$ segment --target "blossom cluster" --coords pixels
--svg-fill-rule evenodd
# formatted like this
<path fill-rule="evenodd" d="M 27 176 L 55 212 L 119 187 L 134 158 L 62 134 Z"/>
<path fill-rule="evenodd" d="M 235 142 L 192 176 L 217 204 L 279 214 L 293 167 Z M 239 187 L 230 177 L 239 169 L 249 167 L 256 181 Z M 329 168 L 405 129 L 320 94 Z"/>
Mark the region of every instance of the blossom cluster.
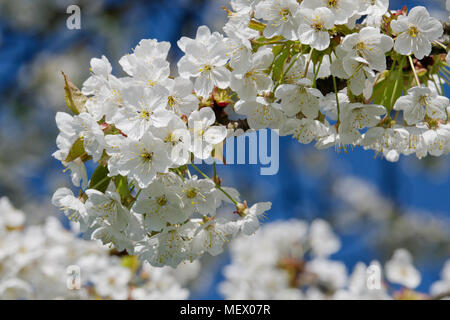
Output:
<path fill-rule="evenodd" d="M 184 261 L 193 261 L 206 252 L 216 255 L 222 252 L 224 244 L 239 233 L 252 234 L 259 226 L 259 218 L 271 207 L 271 203 L 258 203 L 249 208 L 245 201 L 241 203 L 236 189 L 221 186 L 221 181 L 216 175 L 210 179 L 190 161 L 195 158 L 210 159 L 215 146 L 220 145 L 228 135 L 227 128 L 216 124 L 216 117 L 212 108 L 199 108 L 200 100 L 192 93 L 193 85 L 188 78 L 173 78 L 169 76 L 169 64 L 166 60 L 169 48 L 169 43 L 160 43 L 154 40 L 143 40 L 133 52 L 120 60 L 120 65 L 130 76 L 117 78 L 111 74 L 112 68 L 106 57 L 91 60 L 92 76 L 85 81 L 81 92 L 66 78 L 66 101 L 76 115 L 60 112 L 55 116 L 60 133 L 57 139 L 59 150 L 53 155 L 70 169 L 74 185 L 82 188 L 79 198 L 66 188 L 57 189 L 53 197 L 53 203 L 62 209 L 71 220 L 79 222 L 83 233 L 128 253 L 138 255 L 141 260 L 149 261 L 153 266 L 177 266 Z M 217 209 L 226 204 L 235 205 L 234 214 L 216 216 Z M 88 182 L 85 163 L 91 159 L 99 165 Z M 197 171 L 201 176 L 191 175 L 190 169 Z"/>
<path fill-rule="evenodd" d="M 253 1 L 231 1 L 233 11 L 229 11 L 230 20 L 223 29 L 227 35 L 226 42 L 231 43 L 230 65 L 232 72 L 229 85 L 241 99 L 233 106 L 236 112 L 247 116 L 250 127 L 256 129 L 267 127 L 280 130 L 280 135 L 291 135 L 304 145 L 316 141 L 316 147 L 322 149 L 331 147 L 343 148 L 360 146 L 381 153 L 388 161 L 398 161 L 400 154 L 415 154 L 420 158 L 430 155 L 439 156 L 449 153 L 450 142 L 448 119 L 449 99 L 444 96 L 443 85 L 448 82 L 448 64 L 447 47 L 439 41 L 443 37 L 444 29 L 442 23 L 431 17 L 425 7 L 416 7 L 409 10 L 389 11 L 389 0 L 372 1 L 259 0 Z M 433 45 L 442 51 L 434 53 Z"/>
<path fill-rule="evenodd" d="M 28 220 L 23 212 L 14 208 L 5 196 L 0 201 L 0 299 L 131 299 L 135 300 L 146 299 L 187 299 L 190 291 L 185 288 L 186 283 L 196 277 L 200 267 L 198 263 L 181 265 L 178 269 L 153 267 L 148 264 L 139 264 L 136 257 L 129 256 L 119 257 L 103 246 L 97 241 L 87 241 L 80 239 L 72 232 L 63 228 L 59 221 L 53 217 L 48 217 L 43 225 L 27 225 Z"/>
<path fill-rule="evenodd" d="M 450 294 L 450 260 L 446 262 L 442 272 L 442 279 L 431 286 L 429 295 L 414 291 L 421 282 L 421 275 L 414 265 L 411 254 L 405 249 L 396 249 L 391 259 L 384 264 L 384 278 L 382 265 L 376 260 L 367 265 L 361 261 L 356 264 L 351 274 L 348 274 L 345 264 L 329 257 L 340 249 L 341 243 L 327 222 L 319 219 L 309 224 L 301 220 L 295 220 L 275 222 L 264 225 L 251 239 L 238 238 L 231 245 L 231 263 L 224 268 L 225 279 L 220 285 L 220 291 L 226 299 L 322 299 L 355 299 L 359 300 L 372 299 L 412 299 L 447 298 Z"/>
<path fill-rule="evenodd" d="M 124 55 L 118 62 L 127 76 L 117 77 L 112 74 L 112 66 L 106 57 L 91 59 L 91 74 L 79 91 L 65 75 L 66 102 L 74 115 L 61 112 L 55 116 L 60 133 L 57 139 L 58 151 L 53 155 L 71 171 L 73 184 L 82 188 L 78 197 L 65 187 L 54 194 L 53 201 L 72 219 L 79 222 L 84 233 L 157 266 L 176 266 L 186 260 L 193 261 L 206 252 L 215 255 L 222 252 L 224 244 L 240 233 L 253 234 L 258 228 L 260 218 L 271 208 L 271 203 L 258 203 L 249 208 L 235 189 L 223 187 L 214 167 L 214 177 L 209 177 L 192 162 L 220 157 L 225 138 L 243 134 L 246 130 L 277 129 L 282 136 L 292 136 L 305 145 L 315 141 L 317 149 L 361 146 L 381 153 L 390 161 L 396 161 L 401 154 L 415 154 L 420 158 L 430 154 L 438 157 L 450 151 L 448 116 L 450 101 L 443 94 L 443 85 L 449 76 L 446 58 L 447 49 L 443 42 L 444 26 L 422 7 L 393 12 L 388 10 L 389 1 L 311 0 L 233 0 L 223 35 L 204 26 L 199 27 L 195 38 L 182 37 L 177 44 L 184 54 L 177 64 L 178 74 L 172 73 L 168 58 L 170 44 L 152 39 L 142 40 L 131 54 Z M 85 165 L 90 159 L 98 165 L 89 182 Z M 235 214 L 217 216 L 217 208 L 233 205 Z M 198 172 L 200 176 L 192 176 L 190 170 Z M 231 115 L 242 117 L 231 121 Z"/>

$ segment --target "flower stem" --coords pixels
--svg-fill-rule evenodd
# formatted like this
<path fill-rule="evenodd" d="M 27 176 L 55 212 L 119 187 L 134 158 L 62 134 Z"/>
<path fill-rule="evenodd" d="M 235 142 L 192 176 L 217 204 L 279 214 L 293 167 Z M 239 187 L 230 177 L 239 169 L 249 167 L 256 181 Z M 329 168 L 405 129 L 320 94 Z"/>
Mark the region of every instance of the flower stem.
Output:
<path fill-rule="evenodd" d="M 415 78 L 415 80 L 417 84 L 417 86 L 421 86 L 417 73 L 415 69 L 415 67 L 411 56 L 408 56 L 409 62 Z"/>
<path fill-rule="evenodd" d="M 314 73 L 314 77 L 312 87 L 315 88 L 316 88 L 316 83 L 319 72 L 323 62 L 323 56 L 318 65 L 319 66 L 314 66 L 318 68 L 317 69 Z"/>
<path fill-rule="evenodd" d="M 298 53 L 295 59 L 293 59 L 293 60 L 286 70 L 287 71 L 284 71 L 283 75 L 286 75 L 290 70 L 296 62 L 297 62 L 301 55 L 301 53 Z"/>
<path fill-rule="evenodd" d="M 216 163 L 214 159 L 213 164 L 213 179 L 215 183 L 217 180 L 217 174 Z"/>
<path fill-rule="evenodd" d="M 306 79 L 308 72 L 310 63 L 312 58 L 312 54 L 314 50 L 314 48 L 311 48 L 310 53 L 309 51 L 308 59 L 306 65 L 304 75 Z"/>
<path fill-rule="evenodd" d="M 337 110 L 337 119 L 336 128 L 338 128 L 340 124 L 340 106 L 338 92 L 336 79 L 333 74 L 332 79 L 336 98 Z M 331 54 L 329 55 L 330 59 L 330 66 L 332 63 L 332 58 Z"/>
<path fill-rule="evenodd" d="M 398 72 L 396 77 L 394 86 L 391 97 L 389 107 L 390 107 L 389 111 L 391 111 L 395 102 L 394 100 L 395 98 L 396 92 L 398 88 L 399 83 L 401 77 L 401 81 L 403 81 L 403 71 L 404 59 L 403 57 L 399 63 L 399 67 Z M 395 64 L 396 60 L 395 62 L 394 60 L 394 66 Z M 394 70 L 394 68 L 391 69 Z"/>
<path fill-rule="evenodd" d="M 445 45 L 438 41 L 435 41 L 436 44 L 440 46 L 445 50 L 447 51 L 447 47 Z"/>

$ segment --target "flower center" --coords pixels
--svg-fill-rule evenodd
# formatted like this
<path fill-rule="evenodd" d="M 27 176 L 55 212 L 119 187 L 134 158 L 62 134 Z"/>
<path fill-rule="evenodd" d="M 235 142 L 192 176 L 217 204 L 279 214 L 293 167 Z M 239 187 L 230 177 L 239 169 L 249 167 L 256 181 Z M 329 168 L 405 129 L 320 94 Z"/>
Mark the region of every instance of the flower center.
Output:
<path fill-rule="evenodd" d="M 317 30 L 315 31 L 320 31 L 324 30 L 324 26 L 322 22 L 318 16 L 317 16 L 313 19 L 313 23 L 312 25 L 313 29 Z"/>
<path fill-rule="evenodd" d="M 408 275 L 408 269 L 406 267 L 402 267 L 401 270 L 401 274 L 404 278 L 405 277 Z"/>
<path fill-rule="evenodd" d="M 165 196 L 161 196 L 163 197 L 159 197 L 157 200 L 157 204 L 160 206 L 165 206 L 168 202 Z"/>
<path fill-rule="evenodd" d="M 204 72 L 202 71 L 210 72 L 212 70 L 212 66 L 210 65 L 205 65 L 201 71 Z"/>
<path fill-rule="evenodd" d="M 199 137 L 203 137 L 205 133 L 205 130 L 203 129 L 199 129 L 198 131 L 197 129 L 197 134 Z"/>
<path fill-rule="evenodd" d="M 338 0 L 328 0 L 328 8 L 336 8 L 338 4 Z"/>
<path fill-rule="evenodd" d="M 140 117 L 146 120 L 149 120 L 151 113 L 149 111 L 145 110 L 141 112 Z"/>
<path fill-rule="evenodd" d="M 426 106 L 427 105 L 427 101 L 428 97 L 426 96 L 422 96 L 419 98 L 419 102 L 422 106 Z"/>
<path fill-rule="evenodd" d="M 169 142 L 173 142 L 174 140 L 173 134 L 171 133 L 169 133 L 164 140 L 164 142 L 168 143 Z"/>
<path fill-rule="evenodd" d="M 249 78 L 254 79 L 255 72 L 256 71 L 252 70 L 250 71 L 245 74 L 245 78 Z"/>
<path fill-rule="evenodd" d="M 364 42 L 360 42 L 356 44 L 356 49 L 357 51 L 361 51 L 367 48 L 366 47 L 366 46 Z"/>
<path fill-rule="evenodd" d="M 281 19 L 282 21 L 286 22 L 291 14 L 289 9 L 285 8 L 280 11 Z"/>
<path fill-rule="evenodd" d="M 197 192 L 195 188 L 191 188 L 187 190 L 186 195 L 189 199 L 192 199 L 196 197 L 197 196 Z"/>
<path fill-rule="evenodd" d="M 170 107 L 172 107 L 176 104 L 176 100 L 173 96 L 169 96 L 168 99 L 168 103 Z"/>
<path fill-rule="evenodd" d="M 152 153 L 146 152 L 145 152 L 141 154 L 141 156 L 144 162 L 151 162 L 153 157 L 153 151 Z"/>
<path fill-rule="evenodd" d="M 418 35 L 419 31 L 417 27 L 415 26 L 411 26 L 408 31 L 408 33 L 411 37 L 416 38 Z"/>

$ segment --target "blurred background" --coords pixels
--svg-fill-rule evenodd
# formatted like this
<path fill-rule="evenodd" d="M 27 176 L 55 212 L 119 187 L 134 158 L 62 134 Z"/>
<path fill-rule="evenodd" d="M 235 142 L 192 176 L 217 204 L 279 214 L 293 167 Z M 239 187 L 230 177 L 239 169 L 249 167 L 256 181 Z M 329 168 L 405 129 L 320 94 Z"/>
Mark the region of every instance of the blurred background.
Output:
<path fill-rule="evenodd" d="M 29 219 L 38 222 L 50 214 L 63 218 L 49 202 L 56 187 L 71 186 L 68 174 L 62 174 L 63 166 L 50 156 L 56 149 L 55 141 L 57 133 L 54 117 L 57 111 L 66 111 L 61 70 L 65 72 L 76 85 L 80 86 L 88 76 L 90 58 L 105 55 L 110 60 L 117 75 L 124 75 L 116 62 L 143 38 L 155 38 L 173 43 L 170 58 L 175 64 L 182 54 L 176 44 L 181 35 L 193 37 L 198 26 L 205 24 L 220 32 L 227 15 L 221 7 L 229 4 L 227 0 L 0 0 L 0 196 L 8 196 L 14 205 L 29 213 Z M 295 217 L 308 221 L 320 217 L 330 221 L 343 240 L 343 248 L 332 257 L 344 261 L 350 271 L 357 261 L 369 262 L 375 258 L 385 262 L 395 248 L 402 247 L 410 249 L 424 278 L 418 290 L 427 291 L 431 283 L 437 280 L 443 263 L 450 255 L 450 157 L 418 159 L 402 157 L 398 163 L 393 164 L 360 149 L 337 153 L 333 150 L 318 152 L 287 137 L 280 140 L 280 171 L 275 176 L 260 176 L 260 167 L 245 165 L 219 166 L 219 173 L 225 185 L 236 187 L 249 202 L 272 201 L 274 205 L 266 222 Z M 203 259 L 202 281 L 196 281 L 190 298 L 207 299 L 221 298 L 215 286 L 222 278 L 221 268 L 229 261 L 227 254 Z M 448 20 L 444 0 L 402 1 L 391 1 L 391 9 L 398 9 L 402 6 L 425 5 L 436 18 Z M 71 3 L 81 7 L 81 30 L 66 29 L 66 9 Z"/>

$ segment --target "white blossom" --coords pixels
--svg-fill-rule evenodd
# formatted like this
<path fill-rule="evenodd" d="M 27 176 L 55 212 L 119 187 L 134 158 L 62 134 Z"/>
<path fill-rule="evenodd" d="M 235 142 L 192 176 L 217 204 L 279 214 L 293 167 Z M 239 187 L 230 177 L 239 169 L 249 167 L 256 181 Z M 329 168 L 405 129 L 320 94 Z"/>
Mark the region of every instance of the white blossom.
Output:
<path fill-rule="evenodd" d="M 309 45 L 313 48 L 320 51 L 324 50 L 329 47 L 330 43 L 330 36 L 328 30 L 334 26 L 335 21 L 335 17 L 332 11 L 327 8 L 320 7 L 313 10 L 306 8 L 301 10 L 300 13 L 302 21 L 298 29 L 299 39 L 301 43 Z"/>
<path fill-rule="evenodd" d="M 395 51 L 403 55 L 409 55 L 414 54 L 417 59 L 423 59 L 425 55 L 429 55 L 432 49 L 431 43 L 441 37 L 443 33 L 443 28 L 440 22 L 436 19 L 431 17 L 425 7 L 419 6 L 411 9 L 408 16 L 402 15 L 397 18 L 399 19 L 391 21 L 391 28 L 397 35 L 394 47 Z"/>
<path fill-rule="evenodd" d="M 302 79 L 302 81 L 298 81 L 297 84 L 284 84 L 279 86 L 275 92 L 275 96 L 279 99 L 281 99 L 280 108 L 284 111 L 287 116 L 293 116 L 300 112 L 301 112 L 307 117 L 313 119 L 318 116 L 319 108 L 319 101 L 323 96 L 319 90 L 315 88 L 312 88 L 312 82 L 308 79 Z"/>
<path fill-rule="evenodd" d="M 356 55 L 360 56 L 366 60 L 371 68 L 377 71 L 382 71 L 386 69 L 386 60 L 385 53 L 391 50 L 393 46 L 393 40 L 389 36 L 381 34 L 379 28 L 365 27 L 357 33 L 351 34 L 345 37 L 342 43 L 343 49 L 348 52 L 348 56 Z"/>
<path fill-rule="evenodd" d="M 178 42 L 178 47 L 187 54 L 178 62 L 178 67 L 180 75 L 185 78 L 195 77 L 194 89 L 197 95 L 207 98 L 214 88 L 216 86 L 223 89 L 228 87 L 230 81 L 231 73 L 225 66 L 229 59 L 226 54 L 226 50 L 224 45 L 222 36 L 215 32 L 211 34 L 210 30 L 205 25 L 198 29 L 196 38 L 195 40 L 183 37 Z"/>
<path fill-rule="evenodd" d="M 255 17 L 258 19 L 262 19 L 267 21 L 267 26 L 264 31 L 264 36 L 267 38 L 271 38 L 275 36 L 282 36 L 289 40 L 297 40 L 298 19 L 297 15 L 300 7 L 296 0 L 262 0 L 255 6 Z"/>
<path fill-rule="evenodd" d="M 377 16 L 381 16 L 385 14 L 388 10 L 389 4 L 389 0 L 360 0 L 360 7 L 358 13 L 358 14 L 362 15 Z"/>
<path fill-rule="evenodd" d="M 268 73 L 269 68 L 273 62 L 274 58 L 272 50 L 269 48 L 260 50 L 252 56 L 244 69 L 237 71 L 233 71 L 230 86 L 239 96 L 239 98 L 248 101 L 255 100 L 258 92 L 263 91 L 270 90 L 273 82 Z"/>
<path fill-rule="evenodd" d="M 129 177 L 136 181 L 141 188 L 147 187 L 155 178 L 158 173 L 166 173 L 171 165 L 168 152 L 168 146 L 161 140 L 155 137 L 151 132 L 147 131 L 140 140 L 128 139 L 109 139 L 109 143 L 113 146 L 108 153 L 113 157 L 114 161 L 109 161 L 108 166 L 110 174 L 118 174 Z"/>
<path fill-rule="evenodd" d="M 172 115 L 166 108 L 169 98 L 169 92 L 164 87 L 156 86 L 150 88 L 139 86 L 128 88 L 124 97 L 124 107 L 119 110 L 113 118 L 112 121 L 118 129 L 133 139 L 140 139 L 152 126 L 157 127 L 162 127 L 166 125 Z"/>
<path fill-rule="evenodd" d="M 404 118 L 408 124 L 412 125 L 424 120 L 425 115 L 433 119 L 446 119 L 446 110 L 450 103 L 448 98 L 439 96 L 428 88 L 424 87 L 415 87 L 408 90 L 408 94 L 399 98 L 394 106 L 394 110 L 403 110 Z"/>
<path fill-rule="evenodd" d="M 227 130 L 222 126 L 214 126 L 215 120 L 215 115 L 211 108 L 203 108 L 198 111 L 194 111 L 190 116 L 188 120 L 188 124 L 189 128 L 192 132 L 192 137 L 191 150 L 198 159 L 205 159 L 209 158 L 213 149 L 214 145 L 221 143 L 227 137 Z"/>
<path fill-rule="evenodd" d="M 335 24 L 346 24 L 349 20 L 356 12 L 359 8 L 359 4 L 355 1 L 349 0 L 331 0 L 333 1 L 325 0 L 304 0 L 301 4 L 301 9 L 305 8 L 314 9 L 323 7 L 327 8 L 332 11 L 335 18 Z"/>
<path fill-rule="evenodd" d="M 397 249 L 394 253 L 393 257 L 385 264 L 386 276 L 389 281 L 400 284 L 408 288 L 413 289 L 419 285 L 421 281 L 421 276 L 417 269 L 413 266 L 411 254 L 407 250 L 403 249 Z"/>

